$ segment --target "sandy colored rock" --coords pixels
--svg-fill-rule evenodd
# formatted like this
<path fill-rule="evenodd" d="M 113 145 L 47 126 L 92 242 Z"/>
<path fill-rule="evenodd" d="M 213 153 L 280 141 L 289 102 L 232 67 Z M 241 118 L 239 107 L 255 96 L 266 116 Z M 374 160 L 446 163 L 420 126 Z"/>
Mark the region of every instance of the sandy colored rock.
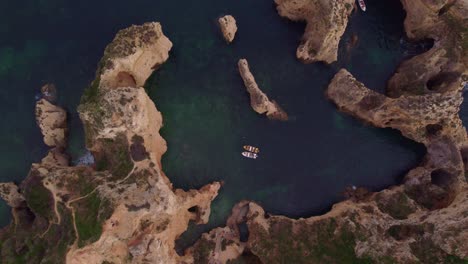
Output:
<path fill-rule="evenodd" d="M 231 15 L 225 15 L 227 16 L 220 17 L 218 20 L 224 39 L 229 43 L 231 43 L 234 39 L 238 28 L 237 27 L 235 18 Z"/>
<path fill-rule="evenodd" d="M 462 76 L 468 74 L 468 46 L 466 45 L 468 22 L 468 1 L 457 1 L 401 0 L 407 14 L 404 24 L 407 35 L 413 40 L 434 39 L 434 45 L 429 51 L 411 58 L 400 65 L 395 74 L 389 81 L 387 89 L 387 94 L 392 97 L 398 97 L 402 95 L 418 95 L 435 92 L 442 93 L 449 91 L 458 90 L 462 81 Z"/>
<path fill-rule="evenodd" d="M 48 151 L 47 157 L 45 157 L 41 160 L 41 164 L 46 164 L 50 166 L 67 166 L 69 165 L 70 157 L 66 154 L 64 153 L 64 149 L 60 147 L 56 147 Z"/>
<path fill-rule="evenodd" d="M 461 92 L 461 89 L 444 93 L 431 93 L 419 96 L 404 96 L 397 98 L 391 98 L 373 91 L 367 88 L 361 83 L 356 80 L 348 71 L 342 69 L 332 80 L 326 93 L 329 98 L 336 103 L 339 109 L 346 112 L 351 113 L 357 117 L 378 127 L 387 127 L 400 130 L 405 136 L 416 141 L 429 145 L 431 140 L 435 137 L 450 137 L 459 147 L 466 144 L 466 132 L 460 119 L 458 113 L 463 100 Z"/>
<path fill-rule="evenodd" d="M 104 88 L 129 87 L 142 87 L 153 71 L 166 61 L 169 57 L 169 52 L 172 47 L 172 42 L 164 35 L 160 23 L 152 22 L 138 26 L 134 25 L 118 32 L 111 44 L 106 47 L 103 58 L 101 59 L 100 66 L 98 70 L 99 82 L 99 87 Z"/>
<path fill-rule="evenodd" d="M 321 61 L 329 64 L 337 60 L 338 48 L 340 40 L 346 29 L 349 17 L 354 7 L 354 0 L 348 0 L 332 1 L 324 0 L 274 0 L 277 6 L 277 10 L 280 16 L 287 18 L 293 21 L 305 21 L 307 24 L 300 44 L 296 52 L 297 58 L 305 63 L 309 63 Z"/>
<path fill-rule="evenodd" d="M 251 106 L 254 110 L 256 112 L 260 114 L 266 114 L 269 119 L 284 121 L 287 121 L 288 119 L 287 113 L 274 101 L 270 101 L 270 100 L 267 96 L 258 86 L 253 75 L 250 71 L 248 63 L 246 59 L 240 59 L 238 62 L 238 66 L 239 72 L 242 78 L 247 91 L 250 95 Z"/>
<path fill-rule="evenodd" d="M 40 99 L 36 104 L 36 119 L 37 123 L 40 128 L 43 138 L 44 142 L 47 146 L 52 147 L 58 146 L 62 147 L 66 146 L 66 139 L 67 127 L 66 123 L 67 115 L 64 109 L 58 106 L 52 104 L 44 99 Z"/>
<path fill-rule="evenodd" d="M 72 264 L 133 263 L 180 263 L 186 259 L 175 252 L 175 241 L 187 228 L 190 220 L 203 225 L 209 220 L 211 202 L 217 195 L 221 183 L 208 184 L 198 190 L 175 190 L 161 168 L 161 157 L 167 150 L 166 141 L 158 134 L 163 122 L 162 116 L 142 86 L 154 70 L 167 59 L 171 43 L 163 34 L 159 23 L 148 23 L 141 26 L 134 26 L 120 31 L 106 49 L 95 80 L 85 91 L 79 107 L 79 113 L 85 128 L 86 145 L 95 157 L 94 168 L 81 165 L 70 167 L 60 148 L 54 148 L 39 164 L 33 164 L 28 176 L 19 187 L 28 207 L 13 209 L 15 222 L 0 231 L 0 240 L 2 247 L 0 258 L 8 263 L 18 258 L 18 248 L 25 248 L 24 252 L 46 248 L 41 254 L 25 254 L 25 262 L 30 263 L 68 263 Z M 51 129 L 59 126 L 65 119 L 60 110 L 43 99 L 39 101 L 36 113 L 45 137 L 56 145 Z"/>
<path fill-rule="evenodd" d="M 24 206 L 24 202 L 25 200 L 22 194 L 20 192 L 19 194 L 19 189 L 17 185 L 11 182 L 7 183 L 0 183 L 0 196 L 10 207 L 15 208 L 22 206 Z"/>

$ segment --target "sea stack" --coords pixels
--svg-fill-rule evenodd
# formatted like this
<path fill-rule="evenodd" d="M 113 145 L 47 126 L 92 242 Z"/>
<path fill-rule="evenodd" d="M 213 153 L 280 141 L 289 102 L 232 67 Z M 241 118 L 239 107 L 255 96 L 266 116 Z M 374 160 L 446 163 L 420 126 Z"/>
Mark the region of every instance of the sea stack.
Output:
<path fill-rule="evenodd" d="M 266 113 L 268 118 L 274 120 L 287 121 L 288 117 L 287 113 L 274 101 L 270 101 L 270 100 L 267 96 L 258 86 L 253 75 L 250 71 L 248 63 L 246 59 L 239 59 L 238 64 L 239 72 L 243 80 L 248 93 L 250 94 L 251 106 L 256 113 L 262 114 Z"/>
<path fill-rule="evenodd" d="M 234 40 L 236 32 L 237 32 L 237 27 L 235 18 L 231 15 L 225 15 L 227 16 L 220 17 L 218 20 L 224 39 L 229 43 L 230 43 Z"/>

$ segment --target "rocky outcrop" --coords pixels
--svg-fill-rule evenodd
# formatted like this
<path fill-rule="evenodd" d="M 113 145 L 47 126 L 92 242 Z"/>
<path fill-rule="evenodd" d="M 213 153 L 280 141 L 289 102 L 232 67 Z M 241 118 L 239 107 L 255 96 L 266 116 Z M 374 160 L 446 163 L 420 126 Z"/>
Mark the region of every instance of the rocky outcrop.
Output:
<path fill-rule="evenodd" d="M 348 0 L 330 1 L 326 0 L 274 0 L 277 6 L 277 10 L 280 16 L 287 18 L 293 21 L 305 21 L 307 24 L 300 44 L 296 52 L 297 58 L 305 63 L 309 63 L 321 61 L 329 64 L 337 60 L 338 48 L 340 40 L 347 26 L 348 19 L 354 7 L 354 0 Z"/>
<path fill-rule="evenodd" d="M 57 90 L 55 85 L 53 84 L 45 84 L 45 85 L 41 87 L 41 97 L 45 99 L 51 103 L 54 105 L 57 99 Z"/>
<path fill-rule="evenodd" d="M 255 110 L 254 111 L 260 114 L 266 114 L 269 119 L 276 120 L 287 121 L 288 117 L 285 111 L 274 101 L 270 101 L 266 94 L 261 91 L 256 82 L 254 77 L 250 71 L 248 63 L 246 59 L 240 59 L 238 63 L 239 72 L 243 80 L 248 93 L 250 94 L 251 107 Z"/>
<path fill-rule="evenodd" d="M 11 183 L 0 183 L 0 196 L 10 207 L 15 208 L 22 206 L 25 200 L 23 196 L 19 191 L 19 189 L 17 185 L 13 183 L 9 182 Z"/>
<path fill-rule="evenodd" d="M 224 39 L 229 43 L 230 43 L 234 40 L 238 27 L 237 29 L 236 21 L 234 17 L 230 15 L 225 15 L 227 16 L 220 17 L 218 20 L 219 25 L 221 29 Z"/>
<path fill-rule="evenodd" d="M 423 143 L 428 146 L 433 139 L 439 137 L 445 137 L 450 138 L 459 148 L 467 142 L 466 133 L 458 114 L 461 104 L 463 100 L 460 87 L 456 90 L 445 93 L 432 93 L 419 96 L 404 96 L 397 98 L 391 98 L 373 91 L 367 88 L 361 83 L 356 80 L 350 73 L 343 69 L 332 80 L 326 93 L 328 97 L 336 103 L 340 110 L 351 113 L 357 117 L 377 127 L 387 127 L 396 129 L 401 131 L 403 135 L 415 141 Z"/>
<path fill-rule="evenodd" d="M 465 1 L 453 1 L 449 0 L 439 1 L 417 0 L 401 0 L 407 14 L 405 21 L 405 29 L 408 36 L 414 40 L 433 39 L 434 43 L 433 47 L 427 52 L 412 58 L 404 62 L 397 70 L 396 74 L 390 79 L 387 89 L 387 94 L 392 97 L 398 97 L 402 95 L 420 95 L 428 93 L 442 93 L 457 90 L 460 86 L 462 75 L 467 75 L 468 55 L 468 48 L 467 44 L 468 34 L 467 30 L 468 26 L 468 3 Z"/>
<path fill-rule="evenodd" d="M 36 119 L 37 123 L 40 128 L 43 138 L 45 144 L 50 147 L 65 147 L 66 145 L 67 127 L 66 123 L 67 117 L 65 110 L 58 106 L 54 105 L 45 99 L 40 99 L 36 104 Z"/>
<path fill-rule="evenodd" d="M 153 71 L 167 59 L 172 44 L 164 35 L 158 22 L 123 29 L 106 49 L 94 82 L 85 91 L 78 111 L 84 124 L 87 148 L 93 153 L 96 162 L 93 167 L 83 166 L 69 167 L 61 148 L 53 148 L 41 163 L 33 164 L 27 179 L 18 187 L 25 200 L 25 206 L 12 209 L 16 222 L 0 231 L 0 258 L 8 263 L 21 259 L 25 263 L 170 263 L 179 263 L 185 260 L 174 251 L 176 238 L 186 230 L 189 222 L 207 223 L 210 213 L 210 205 L 220 187 L 219 183 L 209 184 L 198 190 L 185 191 L 174 188 L 162 170 L 160 159 L 167 149 L 166 143 L 159 133 L 163 121 L 160 113 L 142 86 Z M 41 100 L 38 109 L 41 123 L 50 127 L 52 122 L 47 121 L 43 105 L 50 107 L 47 101 Z"/>
<path fill-rule="evenodd" d="M 160 23 L 146 23 L 140 26 L 132 26 L 123 30 L 119 31 L 113 41 L 106 48 L 102 59 L 99 64 L 97 85 L 102 88 L 133 87 L 142 87 L 151 74 L 155 70 L 168 59 L 170 51 L 172 47 L 172 43 L 163 33 Z"/>
<path fill-rule="evenodd" d="M 234 225 L 229 220 L 223 232 L 237 234 L 237 223 L 246 224 L 249 232 L 248 242 L 239 244 L 239 248 L 245 248 L 238 255 L 237 261 L 253 263 L 464 263 L 468 261 L 467 233 L 468 225 L 468 187 L 467 183 L 468 153 L 467 133 L 458 115 L 463 98 L 462 90 L 466 80 L 466 37 L 467 1 L 402 0 L 407 13 L 405 27 L 409 36 L 414 39 L 432 38 L 436 41 L 432 49 L 403 63 L 389 82 L 386 96 L 368 89 L 343 68 L 336 74 L 325 93 L 339 109 L 375 126 L 397 129 L 405 136 L 426 146 L 427 152 L 423 162 L 407 173 L 402 184 L 376 193 L 369 193 L 358 188 L 355 193 L 349 195 L 350 199 L 333 205 L 331 211 L 323 215 L 308 218 L 292 219 L 282 216 L 269 215 L 258 205 L 252 202 L 242 202 L 236 205 L 232 215 L 236 220 Z M 216 244 L 203 242 L 209 240 L 210 233 L 186 253 L 215 262 Z M 298 1 L 283 1 L 283 9 L 288 2 L 292 7 L 286 9 L 298 12 L 287 15 L 299 20 L 308 9 Z M 228 238 L 234 244 L 240 238 Z"/>

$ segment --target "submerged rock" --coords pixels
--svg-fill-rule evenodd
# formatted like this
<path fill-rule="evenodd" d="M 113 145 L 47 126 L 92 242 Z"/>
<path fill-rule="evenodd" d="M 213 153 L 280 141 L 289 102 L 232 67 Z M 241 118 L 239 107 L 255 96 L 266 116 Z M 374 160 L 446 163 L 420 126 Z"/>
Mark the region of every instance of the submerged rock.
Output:
<path fill-rule="evenodd" d="M 248 93 L 250 94 L 251 107 L 255 110 L 254 111 L 260 114 L 266 114 L 269 119 L 284 121 L 288 121 L 288 116 L 286 112 L 274 101 L 270 101 L 266 94 L 261 91 L 256 82 L 254 77 L 250 71 L 248 63 L 246 59 L 240 59 L 238 63 L 239 72 L 243 80 Z"/>
<path fill-rule="evenodd" d="M 238 27 L 237 29 L 236 21 L 234 17 L 230 15 L 226 15 L 218 19 L 218 22 L 220 26 L 224 39 L 229 43 L 230 43 L 234 40 Z"/>
<path fill-rule="evenodd" d="M 43 138 L 45 144 L 50 147 L 66 147 L 67 126 L 66 122 L 67 118 L 67 115 L 64 109 L 58 106 L 54 105 L 45 99 L 41 99 L 36 103 L 36 107 L 35 111 L 37 124 L 40 128 Z"/>
<path fill-rule="evenodd" d="M 296 53 L 297 58 L 305 63 L 309 63 L 321 61 L 329 64 L 337 60 L 338 48 L 340 40 L 347 26 L 348 19 L 354 7 L 354 0 L 342 0 L 338 1 L 318 0 L 274 0 L 277 6 L 277 10 L 280 16 L 285 17 L 293 21 L 304 21 L 307 23 L 303 37 Z"/>
<path fill-rule="evenodd" d="M 53 104 L 56 102 L 57 98 L 57 90 L 54 84 L 47 84 L 41 87 L 41 96 L 48 101 Z"/>

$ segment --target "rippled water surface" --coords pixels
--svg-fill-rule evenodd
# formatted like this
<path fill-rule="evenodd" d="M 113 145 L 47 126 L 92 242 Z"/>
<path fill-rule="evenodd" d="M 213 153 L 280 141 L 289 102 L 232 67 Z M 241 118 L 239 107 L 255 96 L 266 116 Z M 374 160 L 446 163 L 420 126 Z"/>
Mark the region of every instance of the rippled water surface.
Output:
<path fill-rule="evenodd" d="M 0 107 L 3 114 L 3 124 L 0 129 L 0 181 L 21 181 L 26 175 L 31 163 L 39 161 L 46 151 L 34 120 L 34 98 L 43 82 L 53 82 L 58 86 L 60 104 L 65 105 L 71 116 L 70 124 L 72 128 L 70 151 L 75 159 L 84 153 L 83 134 L 75 110 L 84 87 L 92 80 L 97 63 L 106 44 L 110 42 L 118 29 L 148 21 L 160 21 L 166 34 L 174 44 L 170 59 L 147 83 L 150 95 L 163 115 L 165 125 L 161 132 L 168 143 L 169 150 L 163 158 L 164 170 L 176 187 L 187 189 L 201 186 L 215 180 L 224 181 L 220 194 L 214 202 L 209 226 L 193 228 L 183 237 L 181 245 L 188 243 L 202 230 L 223 224 L 233 204 L 242 199 L 256 200 L 270 212 L 296 217 L 322 213 L 341 198 L 339 194 L 347 185 L 363 186 L 375 190 L 397 183 L 408 169 L 417 164 L 424 151 L 422 147 L 404 138 L 396 131 L 372 128 L 341 113 L 324 97 L 325 87 L 339 68 L 345 67 L 370 88 L 383 92 L 386 82 L 401 61 L 419 50 L 418 45 L 404 42 L 403 24 L 404 13 L 397 0 L 368 0 L 368 12 L 354 14 L 340 46 L 339 62 L 329 65 L 320 64 L 305 65 L 295 60 L 295 50 L 304 29 L 304 24 L 290 22 L 277 16 L 272 0 L 138 1 L 79 1 L 65 2 L 56 0 L 26 1 L 0 0 Z M 284 123 L 270 121 L 251 110 L 248 97 L 237 71 L 238 58 L 247 58 L 260 87 L 287 111 L 291 120 Z M 217 17 L 230 13 L 238 19 L 239 32 L 233 44 L 227 45 L 222 39 L 216 23 Z M 245 159 L 240 154 L 243 144 L 252 144 L 262 149 L 258 160 Z M 8 222 L 8 210 L 2 202 L 0 206 L 0 225 Z M 351 49 L 346 47 L 354 33 L 359 38 L 357 46 Z"/>

